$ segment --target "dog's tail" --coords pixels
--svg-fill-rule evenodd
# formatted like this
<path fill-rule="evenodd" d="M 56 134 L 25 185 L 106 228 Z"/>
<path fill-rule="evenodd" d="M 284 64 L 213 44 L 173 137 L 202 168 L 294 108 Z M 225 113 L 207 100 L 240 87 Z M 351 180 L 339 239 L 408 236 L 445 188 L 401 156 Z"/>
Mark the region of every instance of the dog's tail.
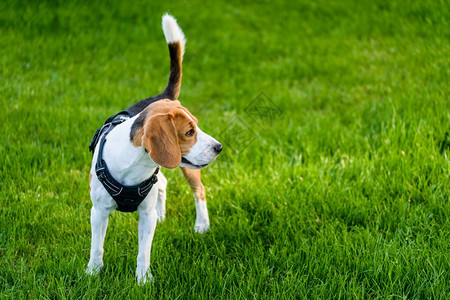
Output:
<path fill-rule="evenodd" d="M 162 19 L 162 26 L 165 37 L 168 45 L 170 56 L 170 73 L 168 85 L 163 93 L 168 98 L 172 100 L 177 100 L 180 92 L 182 75 L 182 62 L 185 46 L 186 40 L 184 35 L 181 29 L 177 23 L 174 17 L 168 14 L 165 14 Z"/>
<path fill-rule="evenodd" d="M 186 40 L 184 35 L 175 18 L 169 14 L 165 14 L 162 19 L 162 28 L 168 45 L 170 57 L 170 72 L 168 84 L 165 90 L 161 94 L 141 100 L 127 109 L 130 115 L 133 116 L 139 113 L 150 104 L 158 100 L 163 99 L 177 100 L 180 92 L 182 76 L 182 63 Z"/>

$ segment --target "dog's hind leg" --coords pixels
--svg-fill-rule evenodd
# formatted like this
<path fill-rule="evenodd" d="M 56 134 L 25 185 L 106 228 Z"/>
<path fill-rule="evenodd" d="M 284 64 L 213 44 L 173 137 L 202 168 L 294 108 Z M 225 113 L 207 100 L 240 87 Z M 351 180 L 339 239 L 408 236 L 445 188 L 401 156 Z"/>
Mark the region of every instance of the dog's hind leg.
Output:
<path fill-rule="evenodd" d="M 164 175 L 160 171 L 157 176 L 158 176 L 158 181 L 157 185 L 158 191 L 158 196 L 156 206 L 157 218 L 159 222 L 160 222 L 164 221 L 166 212 L 166 194 L 167 180 Z"/>
<path fill-rule="evenodd" d="M 93 206 L 91 210 L 91 228 L 92 234 L 91 245 L 90 260 L 86 269 L 86 273 L 93 275 L 98 273 L 103 266 L 103 248 L 106 231 L 108 224 L 108 218 L 111 210 L 103 210 L 98 209 Z"/>
<path fill-rule="evenodd" d="M 183 173 L 190 186 L 194 196 L 196 209 L 196 219 L 194 229 L 195 232 L 203 234 L 209 229 L 209 219 L 206 201 L 205 190 L 204 186 L 201 181 L 201 170 L 198 169 L 196 170 L 180 167 Z"/>

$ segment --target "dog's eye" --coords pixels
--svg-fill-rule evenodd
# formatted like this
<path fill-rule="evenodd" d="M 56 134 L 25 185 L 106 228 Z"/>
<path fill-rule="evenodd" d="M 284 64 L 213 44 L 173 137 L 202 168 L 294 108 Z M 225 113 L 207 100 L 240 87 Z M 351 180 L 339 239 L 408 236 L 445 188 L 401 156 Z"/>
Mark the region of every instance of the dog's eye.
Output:
<path fill-rule="evenodd" d="M 192 129 L 188 131 L 184 134 L 189 137 L 190 137 L 194 135 L 195 131 L 196 130 Z"/>

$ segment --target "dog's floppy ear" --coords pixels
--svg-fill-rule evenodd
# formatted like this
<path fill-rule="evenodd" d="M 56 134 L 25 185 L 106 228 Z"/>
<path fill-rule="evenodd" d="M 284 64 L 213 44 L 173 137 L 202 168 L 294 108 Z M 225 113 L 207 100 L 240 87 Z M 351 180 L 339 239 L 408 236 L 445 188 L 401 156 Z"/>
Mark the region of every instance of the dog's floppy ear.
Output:
<path fill-rule="evenodd" d="M 142 137 L 142 145 L 148 150 L 153 161 L 159 165 L 169 169 L 172 169 L 178 166 L 181 162 L 181 154 L 177 136 L 177 132 L 173 120 L 174 116 L 170 114 L 157 114 L 149 118 L 144 127 L 144 133 Z"/>

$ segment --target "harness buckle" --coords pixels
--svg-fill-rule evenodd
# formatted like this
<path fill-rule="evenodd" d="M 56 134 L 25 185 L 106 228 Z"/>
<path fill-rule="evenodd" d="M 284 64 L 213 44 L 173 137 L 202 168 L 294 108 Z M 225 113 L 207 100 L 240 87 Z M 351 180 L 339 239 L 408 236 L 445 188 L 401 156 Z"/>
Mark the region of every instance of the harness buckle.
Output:
<path fill-rule="evenodd" d="M 151 182 L 153 186 L 156 182 L 157 184 L 158 179 L 156 175 L 153 175 L 151 178 Z"/>
<path fill-rule="evenodd" d="M 96 174 L 97 176 L 99 181 L 101 182 L 105 181 L 106 177 L 104 170 L 104 168 L 100 168 L 102 169 L 98 169 L 96 170 Z"/>
<path fill-rule="evenodd" d="M 106 179 L 106 174 L 105 176 L 104 172 L 99 172 L 101 173 L 97 174 L 98 180 L 102 182 Z"/>

